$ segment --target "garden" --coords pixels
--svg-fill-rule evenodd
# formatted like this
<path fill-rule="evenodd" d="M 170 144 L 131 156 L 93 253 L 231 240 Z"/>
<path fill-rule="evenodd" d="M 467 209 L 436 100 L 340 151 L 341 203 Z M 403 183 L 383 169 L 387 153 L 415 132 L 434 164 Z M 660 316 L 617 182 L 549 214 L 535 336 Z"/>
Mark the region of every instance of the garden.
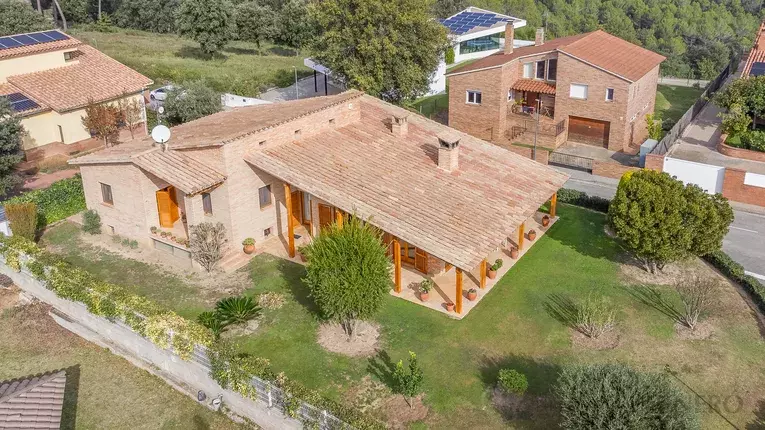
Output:
<path fill-rule="evenodd" d="M 663 428 L 695 428 L 689 410 L 697 410 L 704 428 L 724 427 L 730 421 L 740 428 L 760 423 L 765 413 L 765 377 L 760 366 L 765 347 L 756 318 L 736 287 L 697 257 L 678 263 L 664 263 L 660 255 L 637 261 L 611 233 L 603 213 L 564 204 L 559 207 L 560 219 L 470 314 L 460 322 L 384 293 L 378 310 L 365 318 L 366 326 L 359 325 L 355 337 L 373 342 L 360 353 L 333 352 L 324 340 L 327 313 L 311 274 L 302 265 L 267 255 L 256 256 L 246 268 L 232 275 L 187 274 L 146 262 L 140 251 L 118 242 L 108 246 L 96 242 L 78 226 L 67 222 L 49 229 L 40 240 L 45 247 L 104 281 L 118 283 L 131 293 L 143 296 L 188 318 L 221 321 L 221 342 L 258 360 L 248 366 L 259 374 L 282 374 L 313 394 L 397 427 L 421 425 L 437 428 L 498 427 L 548 428 L 571 419 L 577 408 L 562 394 L 579 398 L 577 380 L 594 378 L 630 382 L 630 386 L 646 388 L 653 397 L 671 399 L 662 406 L 679 419 Z M 568 195 L 561 199 L 604 209 L 602 203 Z M 645 269 L 645 262 L 657 263 L 654 275 Z M 703 303 L 693 312 L 686 312 L 688 303 Z M 689 200 L 694 192 L 673 189 Z"/>
<path fill-rule="evenodd" d="M 720 115 L 722 120 L 721 131 L 728 136 L 724 142 L 732 147 L 761 152 L 765 152 L 765 123 L 762 119 L 765 115 L 765 77 L 759 76 L 736 79 L 717 93 L 713 100 L 715 104 L 725 110 Z"/>

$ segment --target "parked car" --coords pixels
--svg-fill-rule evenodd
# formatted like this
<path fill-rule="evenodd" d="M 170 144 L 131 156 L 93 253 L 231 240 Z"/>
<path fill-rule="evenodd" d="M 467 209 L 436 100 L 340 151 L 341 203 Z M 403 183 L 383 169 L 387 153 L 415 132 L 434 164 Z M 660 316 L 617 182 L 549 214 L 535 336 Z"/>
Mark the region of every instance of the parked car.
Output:
<path fill-rule="evenodd" d="M 156 89 L 150 92 L 150 100 L 165 101 L 169 92 L 175 87 L 172 85 L 167 85 Z"/>

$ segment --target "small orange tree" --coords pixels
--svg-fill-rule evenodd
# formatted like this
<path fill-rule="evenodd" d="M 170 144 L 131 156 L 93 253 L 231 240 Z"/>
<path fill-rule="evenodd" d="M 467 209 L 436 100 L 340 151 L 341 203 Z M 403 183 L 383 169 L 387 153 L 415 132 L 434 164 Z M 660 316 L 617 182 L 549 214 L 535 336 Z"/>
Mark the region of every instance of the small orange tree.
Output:
<path fill-rule="evenodd" d="M 121 118 L 121 114 L 119 108 L 108 104 L 100 104 L 94 103 L 91 99 L 85 109 L 86 116 L 82 118 L 82 123 L 85 128 L 91 132 L 91 134 L 103 140 L 106 147 L 108 147 L 110 142 L 109 139 L 117 133 L 118 129 L 118 123 Z"/>
<path fill-rule="evenodd" d="M 135 138 L 134 133 L 134 129 L 143 122 L 143 108 L 140 102 L 135 97 L 131 97 L 127 92 L 123 91 L 122 97 L 118 102 L 118 106 L 120 113 L 120 118 L 123 121 L 125 126 L 129 129 L 131 135 L 131 139 Z"/>

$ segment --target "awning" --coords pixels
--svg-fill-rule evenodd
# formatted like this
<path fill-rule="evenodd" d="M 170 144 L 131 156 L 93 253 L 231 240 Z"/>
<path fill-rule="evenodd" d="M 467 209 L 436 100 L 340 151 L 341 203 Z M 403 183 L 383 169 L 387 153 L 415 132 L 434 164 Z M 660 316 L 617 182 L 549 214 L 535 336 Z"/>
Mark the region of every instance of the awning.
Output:
<path fill-rule="evenodd" d="M 179 151 L 169 150 L 155 150 L 135 157 L 132 161 L 139 167 L 171 184 L 186 194 L 193 195 L 211 188 L 223 182 L 226 176 Z"/>
<path fill-rule="evenodd" d="M 517 79 L 511 86 L 511 88 L 519 91 L 536 92 L 538 93 L 554 95 L 556 91 L 555 85 L 540 80 L 526 79 Z"/>

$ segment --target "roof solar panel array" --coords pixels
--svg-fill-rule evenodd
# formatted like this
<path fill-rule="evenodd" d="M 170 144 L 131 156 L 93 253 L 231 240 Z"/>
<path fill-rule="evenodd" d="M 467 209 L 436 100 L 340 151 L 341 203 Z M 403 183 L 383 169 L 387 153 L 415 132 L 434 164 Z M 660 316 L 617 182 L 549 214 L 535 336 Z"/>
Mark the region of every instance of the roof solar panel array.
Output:
<path fill-rule="evenodd" d="M 451 31 L 450 32 L 460 35 L 468 32 L 477 27 L 491 27 L 499 22 L 510 22 L 509 18 L 499 15 L 491 13 L 471 12 L 464 11 L 454 16 L 440 22 Z"/>
<path fill-rule="evenodd" d="M 752 65 L 750 73 L 750 76 L 758 76 L 765 75 L 765 62 L 756 62 L 752 64 Z"/>
<path fill-rule="evenodd" d="M 0 37 L 0 50 L 51 42 L 69 39 L 69 36 L 56 30 L 50 30 L 41 32 L 2 37 Z"/>
<path fill-rule="evenodd" d="M 34 101 L 30 99 L 25 95 L 17 92 L 18 93 L 11 93 L 6 96 L 9 100 L 14 111 L 17 112 L 22 112 L 38 108 L 41 106 Z"/>

